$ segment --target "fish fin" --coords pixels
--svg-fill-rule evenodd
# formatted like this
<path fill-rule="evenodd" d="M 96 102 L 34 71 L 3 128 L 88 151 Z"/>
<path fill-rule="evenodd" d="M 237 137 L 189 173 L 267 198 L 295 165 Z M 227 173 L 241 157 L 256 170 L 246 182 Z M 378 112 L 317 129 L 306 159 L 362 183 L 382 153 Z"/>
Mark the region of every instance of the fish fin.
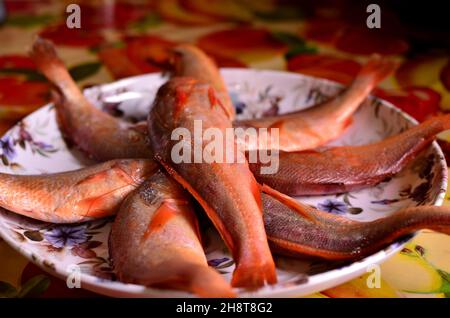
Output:
<path fill-rule="evenodd" d="M 83 217 L 95 218 L 99 218 L 111 215 L 115 213 L 118 206 L 114 209 L 109 210 L 104 208 L 105 205 L 112 195 L 112 194 L 125 188 L 131 186 L 136 187 L 138 185 L 128 184 L 121 187 L 119 187 L 110 191 L 97 196 L 83 199 L 79 201 L 77 205 L 79 206 L 81 210 L 85 210 L 86 212 Z M 120 201 L 119 204 L 120 206 Z"/>
<path fill-rule="evenodd" d="M 237 265 L 232 278 L 231 285 L 235 287 L 264 286 L 266 283 L 270 284 L 274 284 L 277 282 L 277 278 L 275 268 L 273 261 L 258 264 L 248 265 L 251 262 L 244 261 L 242 258 Z"/>
<path fill-rule="evenodd" d="M 192 262 L 182 259 L 168 261 L 162 263 L 149 274 L 150 276 L 140 281 L 134 282 L 157 288 L 181 290 L 188 291 L 193 293 L 200 297 L 209 298 L 229 298 L 236 297 L 236 293 L 232 289 L 230 285 L 220 274 L 210 267 L 204 262 L 200 263 L 196 262 Z"/>
<path fill-rule="evenodd" d="M 147 227 L 147 228 L 143 235 L 142 240 L 146 240 L 151 234 L 163 228 L 166 223 L 176 215 L 178 211 L 174 205 L 169 202 L 163 201 L 159 207 L 155 212 Z"/>
<path fill-rule="evenodd" d="M 300 244 L 279 238 L 272 237 L 268 237 L 269 243 L 270 241 L 271 250 L 275 251 L 280 254 L 297 258 L 302 257 L 310 257 L 323 259 L 333 261 L 340 261 L 350 259 L 354 259 L 355 255 L 351 252 L 349 253 L 324 249 L 310 247 L 310 246 Z"/>
<path fill-rule="evenodd" d="M 261 187 L 261 191 L 271 196 L 295 211 L 302 216 L 314 222 L 317 222 L 316 218 L 313 215 L 309 210 L 309 207 L 306 206 L 298 202 L 292 198 L 276 190 L 265 184 L 264 183 Z"/>
<path fill-rule="evenodd" d="M 175 122 L 177 121 L 180 114 L 187 105 L 187 103 L 189 99 L 189 97 L 192 93 L 193 89 L 193 85 L 194 85 L 196 81 L 194 80 L 192 81 L 187 81 L 185 85 L 180 86 L 176 87 L 175 92 L 175 107 L 173 111 L 173 117 Z"/>
<path fill-rule="evenodd" d="M 227 245 L 230 250 L 234 251 L 234 246 L 233 241 L 222 221 L 217 217 L 215 212 L 209 205 L 191 185 L 180 175 L 162 159 L 159 155 L 155 155 L 155 160 L 159 162 L 174 179 L 194 197 L 200 204 L 217 229 Z"/>
<path fill-rule="evenodd" d="M 103 208 L 106 201 L 107 201 L 108 197 L 105 195 L 100 195 L 102 196 L 93 197 L 84 199 L 78 202 L 77 206 L 78 205 L 82 211 L 86 211 L 83 216 L 83 218 L 93 218 L 91 217 L 99 218 L 113 214 L 113 211 L 109 211 Z"/>
<path fill-rule="evenodd" d="M 106 179 L 109 172 L 106 170 L 93 174 L 88 176 L 77 182 L 74 186 L 87 185 L 93 184 L 94 185 L 102 182 Z"/>
<path fill-rule="evenodd" d="M 398 66 L 397 62 L 390 58 L 383 57 L 377 54 L 373 54 L 369 59 L 367 63 L 363 66 L 357 75 L 355 81 L 357 83 L 361 82 L 361 84 L 369 86 L 370 90 L 375 87 L 383 80 L 395 71 Z"/>
<path fill-rule="evenodd" d="M 157 210 L 156 210 L 152 219 L 149 223 L 147 228 L 141 240 L 146 240 L 151 234 L 163 228 L 166 223 L 178 214 L 182 214 L 187 221 L 188 221 L 195 232 L 199 239 L 201 237 L 197 219 L 193 211 L 185 208 L 190 205 L 188 201 L 165 199 L 161 204 Z"/>
<path fill-rule="evenodd" d="M 188 285 L 190 290 L 197 295 L 201 297 L 214 298 L 235 298 L 236 294 L 233 290 L 230 285 L 217 271 L 210 267 L 206 265 L 193 265 L 187 269 L 189 273 Z"/>
<path fill-rule="evenodd" d="M 135 180 L 121 167 L 120 163 L 117 162 L 110 166 L 108 170 L 104 170 L 88 176 L 81 180 L 76 183 L 76 186 L 85 185 L 91 185 L 89 184 L 95 185 L 102 182 L 107 179 L 110 174 L 115 170 L 115 174 L 125 181 L 128 185 L 137 185 L 140 183 Z"/>
<path fill-rule="evenodd" d="M 351 126 L 353 122 L 353 121 L 352 117 L 350 117 L 346 120 L 345 121 L 343 125 L 344 130 L 345 129 Z"/>
<path fill-rule="evenodd" d="M 220 99 L 216 97 L 216 93 L 213 87 L 211 85 L 208 89 L 208 96 L 211 107 L 212 108 L 216 107 L 214 106 L 219 106 L 223 111 L 227 117 L 228 119 L 232 120 L 233 116 L 230 112 L 228 108 L 225 107 L 225 106 Z"/>

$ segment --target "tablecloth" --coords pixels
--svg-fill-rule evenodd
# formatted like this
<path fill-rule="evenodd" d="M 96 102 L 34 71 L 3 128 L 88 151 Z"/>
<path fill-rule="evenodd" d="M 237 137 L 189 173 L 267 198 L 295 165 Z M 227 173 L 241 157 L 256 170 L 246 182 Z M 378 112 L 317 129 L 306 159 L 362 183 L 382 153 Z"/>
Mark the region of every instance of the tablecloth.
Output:
<path fill-rule="evenodd" d="M 320 1 L 297 5 L 293 1 L 259 0 L 225 1 L 207 0 L 121 1 L 36 1 L 8 0 L 2 2 L 3 23 L 0 27 L 0 130 L 2 134 L 21 118 L 50 101 L 49 85 L 36 70 L 26 53 L 36 33 L 52 40 L 80 86 L 85 87 L 137 74 L 162 71 L 168 62 L 167 48 L 178 42 L 194 42 L 213 57 L 220 66 L 230 66 L 285 70 L 321 77 L 348 84 L 371 53 L 376 52 L 397 59 L 401 64 L 395 74 L 380 85 L 375 94 L 390 101 L 421 121 L 433 114 L 450 109 L 450 56 L 438 47 L 424 47 L 417 44 L 417 34 L 405 27 L 396 16 L 382 9 L 382 29 L 369 29 L 366 24 L 367 13 L 365 8 L 346 1 Z M 369 288 L 366 281 L 370 273 L 339 286 L 309 297 L 450 297 L 450 236 L 429 231 L 423 231 L 399 253 L 381 265 L 381 288 Z M 4 241 L 0 241 L 0 296 L 14 295 L 22 297 L 100 297 L 83 289 L 68 289 L 64 282 L 45 273 L 12 249 Z M 81 29 L 67 29 L 68 3 L 78 3 L 81 10 Z M 440 136 L 443 149 L 449 151 L 445 134 Z"/>

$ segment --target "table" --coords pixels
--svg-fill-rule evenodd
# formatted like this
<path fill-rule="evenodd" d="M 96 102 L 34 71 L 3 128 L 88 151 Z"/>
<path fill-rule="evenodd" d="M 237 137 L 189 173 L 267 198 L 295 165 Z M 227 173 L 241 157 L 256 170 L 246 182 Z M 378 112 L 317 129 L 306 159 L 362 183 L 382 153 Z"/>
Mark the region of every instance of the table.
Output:
<path fill-rule="evenodd" d="M 220 66 L 248 67 L 285 70 L 321 77 L 348 84 L 371 53 L 377 52 L 399 60 L 401 65 L 395 74 L 384 82 L 374 93 L 390 101 L 421 121 L 433 114 L 450 110 L 450 56 L 438 47 L 424 49 L 420 44 L 420 38 L 435 39 L 435 33 L 426 36 L 401 23 L 395 13 L 383 8 L 382 29 L 369 29 L 366 24 L 367 13 L 364 8 L 345 1 L 329 1 L 328 6 L 317 6 L 312 3 L 299 7 L 288 1 L 261 0 L 225 1 L 196 0 L 134 1 L 77 1 L 81 14 L 81 29 L 68 29 L 66 23 L 70 13 L 66 12 L 67 5 L 74 2 L 44 0 L 40 1 L 6 0 L 0 12 L 2 18 L 5 8 L 7 13 L 4 23 L 0 28 L 0 128 L 1 135 L 21 118 L 49 101 L 49 86 L 36 71 L 32 62 L 25 54 L 36 33 L 54 41 L 64 61 L 70 66 L 71 72 L 81 87 L 107 82 L 123 77 L 162 70 L 167 62 L 166 49 L 177 42 L 194 42 L 212 56 Z M 369 288 L 366 282 L 370 273 L 339 286 L 309 297 L 450 297 L 450 236 L 425 230 L 399 253 L 381 265 L 381 288 Z M 20 296 L 57 297 L 100 297 L 85 290 L 69 290 L 62 281 L 45 273 L 9 247 L 4 241 L 0 241 L 0 297 L 13 290 L 19 291 Z M 440 136 L 444 151 L 449 152 L 448 134 Z M 448 204 L 448 195 L 444 204 Z"/>

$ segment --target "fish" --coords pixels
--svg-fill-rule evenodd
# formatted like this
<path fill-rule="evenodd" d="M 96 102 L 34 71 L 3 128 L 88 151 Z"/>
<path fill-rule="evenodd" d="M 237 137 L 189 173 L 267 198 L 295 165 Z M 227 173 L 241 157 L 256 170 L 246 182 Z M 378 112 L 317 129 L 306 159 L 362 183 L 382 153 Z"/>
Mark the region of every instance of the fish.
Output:
<path fill-rule="evenodd" d="M 174 243 L 175 248 L 187 240 L 198 253 L 194 255 L 202 263 L 195 215 L 186 192 L 163 173 L 151 160 L 121 159 L 98 164 L 78 170 L 46 175 L 16 175 L 0 174 L 0 206 L 19 214 L 46 222 L 57 223 L 76 223 L 103 218 L 118 213 L 114 223 L 110 246 L 113 259 L 117 259 L 119 280 L 147 285 L 153 272 L 145 276 L 146 271 L 134 270 L 138 266 L 145 266 L 146 249 L 128 248 L 125 244 L 137 244 L 139 237 L 143 238 L 143 246 L 152 246 L 151 251 L 155 251 L 160 242 L 163 249 L 164 236 L 160 237 L 159 243 L 147 241 L 153 232 L 165 235 L 168 220 L 181 221 L 173 223 L 168 233 L 180 233 L 171 240 L 167 239 L 167 244 Z M 292 199 L 268 186 L 263 184 L 262 203 L 265 229 L 272 251 L 277 254 L 301 257 L 310 256 L 333 260 L 349 260 L 371 254 L 398 238 L 421 229 L 429 229 L 450 234 L 450 207 L 419 206 L 400 210 L 387 217 L 370 222 L 357 222 L 319 210 Z M 188 282 L 180 283 L 179 288 L 185 288 L 200 295 L 211 297 L 214 293 L 194 290 L 195 286 L 209 287 L 218 285 L 224 287 L 216 289 L 228 294 L 220 279 L 214 279 L 215 273 L 203 273 L 204 277 L 211 277 L 204 282 L 216 282 L 205 286 L 195 278 L 196 269 L 183 266 Z M 188 256 L 181 252 L 178 262 L 189 260 Z M 136 257 L 120 257 L 135 253 Z M 304 218 L 305 212 L 314 219 Z M 175 288 L 171 284 L 159 286 Z M 180 269 L 163 266 L 175 271 Z M 198 269 L 199 275 L 204 270 Z"/>
<path fill-rule="evenodd" d="M 142 159 L 117 159 L 77 170 L 52 174 L 32 175 L 16 175 L 0 173 L 0 206 L 15 213 L 46 222 L 57 223 L 77 223 L 114 215 L 122 202 L 128 194 L 139 186 L 158 166 L 154 161 Z"/>
<path fill-rule="evenodd" d="M 354 113 L 369 95 L 374 88 L 397 68 L 397 64 L 394 60 L 377 55 L 373 55 L 361 69 L 350 86 L 341 93 L 327 101 L 306 109 L 276 116 L 270 116 L 256 119 L 238 120 L 233 123 L 234 128 L 251 129 L 256 129 L 256 138 L 251 139 L 241 138 L 238 141 L 241 148 L 248 151 L 263 149 L 271 149 L 276 141 L 276 149 L 288 152 L 312 149 L 319 147 L 341 135 L 351 123 L 351 118 Z M 278 137 L 272 137 L 271 129 L 278 129 Z M 266 128 L 269 134 L 260 134 L 260 128 Z M 279 139 L 274 141 L 272 138 Z"/>
<path fill-rule="evenodd" d="M 52 42 L 37 38 L 30 54 L 38 67 L 57 89 L 54 98 L 60 128 L 68 139 L 94 159 L 102 161 L 118 158 L 149 158 L 144 162 L 154 170 L 158 165 L 153 159 L 153 153 L 147 142 L 147 126 L 145 122 L 132 125 L 101 111 L 88 102 L 71 77 L 61 60 L 57 56 Z M 163 250 L 171 246 L 170 258 L 165 259 L 163 264 L 153 264 L 152 270 L 158 270 L 161 281 L 155 283 L 184 290 L 188 286 L 189 290 L 202 296 L 213 297 L 230 297 L 235 295 L 231 288 L 218 273 L 208 267 L 199 238 L 192 235 L 192 230 L 186 223 L 188 218 L 195 223 L 191 202 L 187 201 L 181 206 L 171 203 L 165 204 L 164 207 L 173 208 L 182 214 L 173 219 L 178 220 L 163 229 L 165 235 L 143 242 L 143 246 L 148 245 L 153 253 L 156 248 Z M 66 215 L 68 209 L 64 204 L 63 209 L 53 209 L 49 207 L 46 215 L 39 215 L 34 211 L 27 215 L 49 222 L 84 222 L 96 216 L 101 217 L 115 213 L 118 206 L 144 179 L 127 187 L 122 186 L 119 180 L 112 179 L 102 180 L 102 175 L 96 175 L 89 179 L 100 183 L 105 182 L 106 193 L 97 199 L 86 192 L 86 203 L 92 202 L 92 209 L 78 215 Z M 111 251 L 115 256 L 118 249 L 122 253 L 134 253 L 123 249 L 126 242 L 121 242 L 116 238 L 121 236 L 136 237 L 136 233 L 125 226 L 134 218 L 150 219 L 153 215 L 152 204 L 142 201 L 141 196 L 131 194 L 126 200 L 126 207 L 130 209 L 130 217 L 125 216 L 127 212 L 121 212 L 113 224 L 113 229 L 118 229 L 112 235 Z M 128 273 L 127 261 L 136 266 L 133 260 L 123 260 L 119 278 L 127 283 L 134 272 Z M 166 194 L 173 190 L 173 197 L 181 196 L 175 185 L 168 180 L 161 177 L 159 178 L 166 186 Z M 55 175 L 49 180 L 45 180 L 49 186 L 56 181 L 65 182 L 68 189 L 73 186 L 67 178 L 62 181 L 59 175 Z M 141 186 L 137 194 L 150 193 L 152 188 Z M 138 259 L 145 262 L 145 250 L 139 251 L 143 255 Z M 178 232 L 179 236 L 174 238 L 169 234 Z M 133 210 L 133 207 L 141 207 L 142 211 Z M 76 201 L 74 211 L 79 211 Z M 104 203 L 114 204 L 114 209 Z M 186 249 L 176 249 L 184 244 Z M 95 169 L 98 165 L 86 169 Z M 115 182 L 118 187 L 111 187 Z M 148 261 L 156 261 L 151 257 Z M 135 283 L 142 282 L 138 278 Z M 42 193 L 48 189 L 44 187 Z M 163 191 L 164 187 L 157 191 Z"/>
<path fill-rule="evenodd" d="M 0 174 L 0 206 L 16 213 L 45 222 L 60 223 L 77 223 L 102 218 L 119 213 L 113 225 L 115 235 L 111 237 L 110 249 L 117 266 L 118 277 L 125 282 L 132 282 L 146 285 L 145 279 L 153 276 L 146 276 L 144 271 L 134 270 L 135 266 L 145 266 L 145 249 L 133 248 L 126 252 L 127 248 L 123 244 L 137 244 L 139 237 L 144 237 L 144 244 L 152 244 L 144 234 L 154 231 L 164 233 L 167 220 L 182 220 L 180 227 L 175 233 L 183 233 L 187 236 L 174 237 L 173 241 L 167 239 L 167 244 L 185 242 L 182 238 L 190 237 L 194 251 L 198 246 L 199 234 L 189 197 L 185 191 L 165 174 L 160 171 L 160 167 L 150 160 L 121 159 L 98 164 L 73 171 L 43 175 L 16 175 Z M 273 253 L 297 257 L 315 257 L 331 260 L 347 260 L 356 259 L 373 253 L 396 239 L 421 229 L 430 229 L 450 235 L 450 207 L 421 206 L 402 209 L 387 217 L 369 222 L 358 222 L 322 211 L 293 199 L 266 185 L 261 185 L 261 198 L 265 231 Z M 180 283 L 179 288 L 186 288 L 195 293 L 211 297 L 214 293 L 193 290 L 194 286 L 204 286 L 201 282 L 197 285 L 193 276 L 195 272 L 194 268 L 182 273 L 193 279 L 186 283 Z M 204 277 L 212 277 L 208 281 L 216 282 L 213 274 L 203 273 Z M 177 261 L 187 260 L 188 256 L 181 254 Z M 120 255 L 130 255 L 135 253 L 137 257 L 121 258 Z M 173 288 L 175 285 L 160 285 Z M 126 241 L 121 239 L 128 233 Z M 155 251 L 157 244 L 149 250 Z M 218 279 L 217 286 L 223 286 Z M 160 242 L 164 242 L 161 235 Z"/>
<path fill-rule="evenodd" d="M 152 158 L 153 154 L 148 146 L 147 130 L 142 128 L 142 122 L 132 124 L 111 116 L 92 105 L 83 94 L 71 76 L 63 62 L 58 56 L 52 41 L 37 37 L 29 54 L 38 69 L 48 80 L 53 86 L 52 96 L 55 106 L 59 126 L 65 138 L 95 160 L 104 161 L 121 158 Z M 188 75 L 209 82 L 218 90 L 216 94 L 218 101 L 227 111 L 228 116 L 234 117 L 234 109 L 222 78 L 217 67 L 209 57 L 195 46 L 186 44 L 177 46 L 173 49 L 175 54 L 173 71 L 176 76 Z"/>
<path fill-rule="evenodd" d="M 236 266 L 232 279 L 232 287 L 258 287 L 267 283 L 272 284 L 276 282 L 275 264 L 267 242 L 263 223 L 259 187 L 249 169 L 244 154 L 242 163 L 234 161 L 230 163 L 208 162 L 204 160 L 188 162 L 177 162 L 171 152 L 179 141 L 172 140 L 172 134 L 178 127 L 191 135 L 182 140 L 190 146 L 199 144 L 203 150 L 208 142 L 201 136 L 195 135 L 195 121 L 202 123 L 201 134 L 208 128 L 213 128 L 221 134 L 225 134 L 226 129 L 231 127 L 231 123 L 224 109 L 217 104 L 217 99 L 209 97 L 215 92 L 212 86 L 189 77 L 174 77 L 159 89 L 152 109 L 148 118 L 148 127 L 151 145 L 155 154 L 155 158 L 175 180 L 179 182 L 200 204 L 216 228 L 235 259 Z M 222 145 L 224 153 L 227 145 Z"/>
<path fill-rule="evenodd" d="M 89 156 L 98 161 L 126 158 L 153 158 L 153 153 L 148 145 L 146 133 L 142 132 L 139 125 L 132 124 L 116 118 L 93 106 L 82 93 L 69 73 L 62 60 L 58 56 L 52 41 L 37 37 L 29 54 L 39 71 L 47 78 L 54 88 L 52 94 L 58 121 L 59 127 L 66 139 L 75 145 Z"/>
<path fill-rule="evenodd" d="M 399 172 L 413 160 L 433 141 L 438 133 L 450 129 L 450 114 L 434 117 L 397 135 L 390 137 L 378 142 L 366 145 L 336 147 L 295 152 L 279 152 L 279 170 L 273 174 L 261 174 L 262 164 L 250 162 L 249 166 L 258 182 L 265 184 L 285 194 L 293 196 L 334 194 L 357 190 L 378 184 Z"/>
<path fill-rule="evenodd" d="M 109 249 L 115 273 L 120 282 L 144 285 L 150 287 L 174 289 L 191 292 L 201 297 L 209 297 L 220 298 L 236 296 L 229 283 L 215 270 L 208 265 L 202 245 L 197 218 L 190 202 L 190 197 L 176 182 L 172 180 L 158 168 L 155 173 L 146 179 L 138 188 L 128 195 L 121 205 L 111 229 L 109 240 Z"/>
<path fill-rule="evenodd" d="M 73 80 L 64 64 L 57 54 L 53 42 L 38 37 L 33 44 L 30 55 L 37 67 L 55 87 L 52 94 L 55 105 L 59 126 L 65 137 L 91 157 L 99 161 L 103 161 L 121 158 L 151 158 L 153 154 L 148 146 L 148 131 L 142 128 L 142 123 L 132 124 L 114 117 L 93 106 L 86 98 Z M 232 125 L 236 128 L 280 128 L 278 149 L 282 151 L 297 151 L 315 148 L 339 136 L 345 128 L 347 120 L 380 80 L 384 79 L 397 65 L 391 60 L 387 60 L 375 55 L 360 72 L 351 86 L 343 93 L 326 102 L 307 109 L 282 115 L 249 120 L 235 120 Z M 233 120 L 235 116 L 235 111 L 225 85 L 217 67 L 211 59 L 199 49 L 189 44 L 185 44 L 174 47 L 175 54 L 173 71 L 175 76 L 189 76 L 210 83 L 217 92 L 209 98 L 217 98 L 217 104 L 224 109 L 228 117 Z M 258 150 L 274 143 L 249 143 L 244 139 L 238 139 L 244 150 Z M 263 135 L 258 138 L 264 139 Z"/>
<path fill-rule="evenodd" d="M 263 186 L 262 200 L 264 209 L 264 223 L 271 249 L 276 254 L 302 258 L 318 258 L 331 261 L 344 261 L 355 260 L 373 254 L 397 239 L 422 229 L 427 229 L 450 234 L 450 206 L 422 206 L 403 208 L 386 217 L 368 222 L 359 222 L 350 220 L 344 217 L 328 213 L 292 199 L 267 186 Z M 302 216 L 306 212 L 314 217 L 314 222 Z"/>
<path fill-rule="evenodd" d="M 235 118 L 235 108 L 232 102 L 224 81 L 215 62 L 210 57 L 197 47 L 193 45 L 185 43 L 186 44 L 180 44 L 173 48 L 174 57 L 173 60 L 173 76 L 178 77 L 189 77 L 194 78 L 202 82 L 209 83 L 215 90 L 215 97 L 220 107 L 224 108 L 225 112 L 231 121 Z"/>

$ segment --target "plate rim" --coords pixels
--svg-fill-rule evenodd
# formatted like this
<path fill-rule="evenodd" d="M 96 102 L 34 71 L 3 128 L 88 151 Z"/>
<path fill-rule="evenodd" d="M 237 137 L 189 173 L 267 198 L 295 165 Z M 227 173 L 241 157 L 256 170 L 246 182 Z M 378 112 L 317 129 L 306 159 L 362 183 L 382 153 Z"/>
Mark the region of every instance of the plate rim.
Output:
<path fill-rule="evenodd" d="M 342 272 L 338 277 L 326 278 L 324 282 L 314 283 L 307 291 L 303 284 L 286 287 L 279 287 L 278 290 L 273 290 L 269 287 L 255 292 L 242 291 L 238 293 L 238 298 L 254 297 L 258 298 L 279 297 L 299 297 L 322 291 L 353 279 L 364 273 L 368 265 L 381 263 L 387 260 L 399 251 L 410 241 L 417 236 L 419 231 L 404 238 L 397 240 L 380 250 L 357 261 L 351 262 L 341 267 L 332 269 L 318 274 L 310 275 L 308 280 L 319 279 L 325 276 L 332 276 L 338 271 Z M 84 273 L 80 273 L 82 288 L 108 296 L 119 297 L 149 297 L 190 298 L 196 296 L 188 292 L 164 289 L 158 289 L 135 284 L 129 284 L 103 279 Z M 280 76 L 288 76 L 298 80 L 315 81 L 324 85 L 330 85 L 338 87 L 345 87 L 341 84 L 327 79 L 286 71 L 245 68 L 221 68 L 220 71 L 226 80 L 227 74 L 231 74 L 236 72 L 264 74 Z M 26 249 L 6 235 L 0 229 L 0 237 L 11 247 L 46 272 L 66 281 L 71 272 L 57 267 L 51 268 L 45 265 L 45 261 Z M 130 84 L 134 82 L 158 78 L 163 79 L 167 77 L 163 73 L 155 72 L 124 78 L 108 83 L 98 84 L 83 90 L 83 94 L 99 89 L 112 89 Z M 438 164 L 442 164 L 445 171 L 440 185 L 442 189 L 447 189 L 448 183 L 448 167 L 442 150 L 436 141 L 430 145 L 440 158 Z M 367 98 L 381 101 L 384 106 L 396 112 L 412 124 L 417 125 L 418 121 L 405 112 L 384 99 L 371 95 Z M 20 120 L 26 120 L 45 108 L 52 107 L 54 103 L 50 102 L 40 107 Z M 436 197 L 432 205 L 439 206 L 443 204 L 446 192 L 440 192 Z M 2 137 L 9 134 L 16 127 L 17 123 L 2 135 Z M 393 247 L 394 243 L 398 245 Z"/>

